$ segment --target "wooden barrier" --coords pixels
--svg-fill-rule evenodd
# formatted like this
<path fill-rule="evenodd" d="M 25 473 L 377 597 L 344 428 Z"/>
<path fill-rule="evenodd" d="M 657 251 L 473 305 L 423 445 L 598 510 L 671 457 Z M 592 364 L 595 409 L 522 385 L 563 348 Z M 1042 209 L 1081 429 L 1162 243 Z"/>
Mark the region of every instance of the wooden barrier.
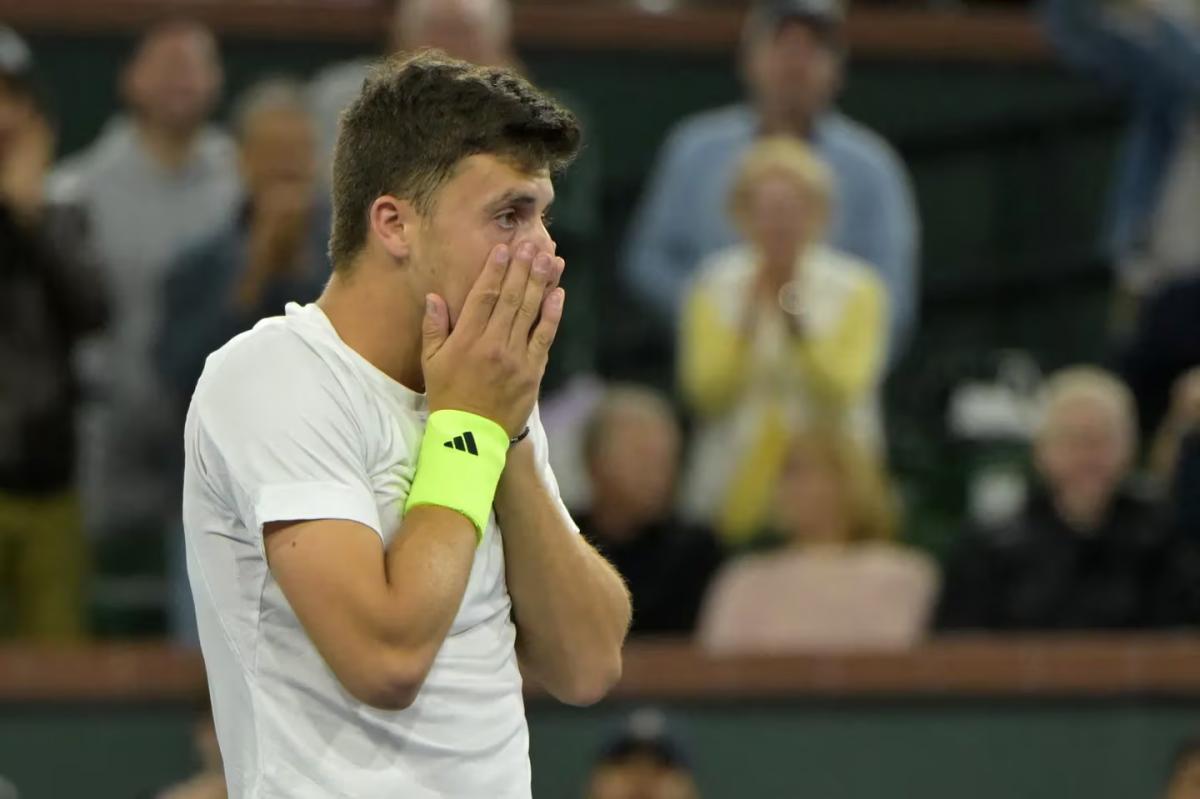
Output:
<path fill-rule="evenodd" d="M 207 22 L 223 35 L 361 42 L 374 48 L 383 44 L 388 23 L 387 4 L 346 0 L 153 0 L 0 0 L 0 20 L 27 32 L 132 33 L 167 13 L 185 14 Z M 536 0 L 517 4 L 514 21 L 515 35 L 520 46 L 554 49 L 727 52 L 736 47 L 744 11 L 738 8 L 679 7 L 657 14 L 628 3 Z M 1023 10 L 963 11 L 880 9 L 858 6 L 850 16 L 846 36 L 855 55 L 904 59 L 1029 62 L 1046 60 L 1050 51 L 1029 14 Z"/>
<path fill-rule="evenodd" d="M 706 656 L 687 643 L 674 641 L 638 641 L 626 646 L 624 675 L 612 698 L 632 700 L 714 700 L 841 697 L 1024 698 L 1200 697 L 1200 636 L 1110 636 L 1106 635 L 1033 638 L 961 637 L 935 641 L 911 653 L 717 658 Z M 194 701 L 204 696 L 204 668 L 199 655 L 157 644 L 138 643 L 66 648 L 0 647 L 0 703 L 61 702 Z"/>

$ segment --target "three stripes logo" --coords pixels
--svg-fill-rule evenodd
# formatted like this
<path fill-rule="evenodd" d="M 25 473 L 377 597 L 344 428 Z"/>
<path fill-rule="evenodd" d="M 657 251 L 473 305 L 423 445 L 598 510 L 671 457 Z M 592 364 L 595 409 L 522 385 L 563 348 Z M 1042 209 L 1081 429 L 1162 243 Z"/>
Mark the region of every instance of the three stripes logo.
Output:
<path fill-rule="evenodd" d="M 461 435 L 457 436 L 450 440 L 444 442 L 444 447 L 456 450 L 477 456 L 479 453 L 472 433 L 469 431 Z"/>

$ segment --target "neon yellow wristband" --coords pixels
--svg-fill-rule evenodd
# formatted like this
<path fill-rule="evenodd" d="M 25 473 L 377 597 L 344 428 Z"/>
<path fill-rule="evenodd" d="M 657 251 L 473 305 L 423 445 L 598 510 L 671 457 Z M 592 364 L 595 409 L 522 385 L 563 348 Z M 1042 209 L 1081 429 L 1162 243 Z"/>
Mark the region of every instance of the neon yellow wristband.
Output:
<path fill-rule="evenodd" d="M 405 504 L 405 512 L 422 505 L 437 505 L 460 512 L 474 523 L 480 543 L 486 529 L 499 479 L 505 465 L 510 439 L 503 428 L 495 422 L 478 415 L 458 410 L 440 410 L 429 415 L 411 488 Z"/>

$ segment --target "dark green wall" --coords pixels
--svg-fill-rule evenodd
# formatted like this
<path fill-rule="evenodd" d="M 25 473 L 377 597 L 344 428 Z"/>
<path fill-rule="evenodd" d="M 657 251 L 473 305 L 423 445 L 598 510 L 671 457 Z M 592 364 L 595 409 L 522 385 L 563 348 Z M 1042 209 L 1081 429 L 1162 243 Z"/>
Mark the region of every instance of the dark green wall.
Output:
<path fill-rule="evenodd" d="M 833 702 L 713 703 L 667 706 L 679 725 L 706 799 L 1032 799 L 1150 799 L 1158 795 L 1169 755 L 1181 739 L 1196 732 L 1200 703 L 1113 700 L 1089 703 L 1058 701 L 908 701 L 888 702 Z M 192 769 L 189 739 L 191 715 L 181 707 L 66 706 L 54 708 L 4 708 L 0 713 L 0 771 L 23 789 L 22 799 L 134 799 Z M 530 708 L 535 799 L 578 797 L 593 755 L 628 708 L 617 703 L 583 711 L 540 702 Z"/>

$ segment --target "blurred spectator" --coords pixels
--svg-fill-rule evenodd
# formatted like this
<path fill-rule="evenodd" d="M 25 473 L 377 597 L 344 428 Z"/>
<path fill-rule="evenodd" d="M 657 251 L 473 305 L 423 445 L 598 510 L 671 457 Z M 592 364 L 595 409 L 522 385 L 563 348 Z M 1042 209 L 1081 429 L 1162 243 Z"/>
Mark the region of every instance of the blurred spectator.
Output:
<path fill-rule="evenodd" d="M 568 264 L 560 283 L 571 297 L 580 298 L 563 318 L 542 385 L 545 394 L 554 394 L 572 377 L 595 369 L 598 322 L 596 304 L 586 301 L 597 293 L 599 263 L 596 255 L 600 224 L 601 155 L 598 142 L 589 136 L 578 157 L 564 175 L 554 176 L 556 198 L 550 214 L 553 219 L 552 233 L 558 252 Z M 512 43 L 512 10 L 508 0 L 398 0 L 394 7 L 389 45 L 395 53 L 435 47 L 458 59 L 486 66 L 505 66 L 525 72 L 517 57 Z M 336 138 L 338 116 L 358 94 L 373 60 L 360 59 L 327 67 L 314 78 L 310 90 L 310 102 L 318 125 L 323 163 L 322 175 L 329 175 L 329 161 Z M 548 88 L 584 122 L 585 137 L 591 129 L 586 109 L 574 98 L 550 84 Z"/>
<path fill-rule="evenodd" d="M 814 427 L 794 439 L 783 475 L 777 482 L 772 537 L 787 546 L 745 556 L 728 565 L 718 577 L 705 605 L 698 635 L 704 648 L 717 652 L 836 651 L 910 647 L 919 641 L 926 631 L 937 594 L 938 573 L 929 557 L 890 542 L 897 524 L 894 501 L 881 470 L 850 440 L 826 427 Z"/>
<path fill-rule="evenodd" d="M 1200 365 L 1200 275 L 1174 280 L 1162 286 L 1141 304 L 1135 329 L 1122 357 L 1121 370 L 1137 400 L 1141 433 L 1147 436 L 1153 436 L 1171 410 L 1173 388 L 1184 373 Z"/>
<path fill-rule="evenodd" d="M 828 424 L 853 436 L 866 449 L 878 452 L 881 442 L 878 402 L 887 315 L 885 290 L 873 271 L 862 262 L 819 243 L 828 218 L 831 191 L 829 173 L 808 147 L 793 138 L 775 137 L 762 140 L 748 152 L 733 179 L 729 202 L 730 214 L 748 243 L 718 252 L 705 262 L 687 298 L 680 341 L 680 379 L 685 398 L 701 418 L 697 449 L 685 496 L 689 512 L 715 521 L 719 532 L 729 542 L 743 542 L 763 525 L 791 432 L 812 424 Z"/>
<path fill-rule="evenodd" d="M 82 215 L 75 209 L 49 204 L 45 195 L 46 177 L 54 146 L 54 136 L 34 78 L 31 55 L 23 42 L 10 29 L 0 27 L 0 575 L 0 614 L 3 631 L 35 639 L 56 640 L 80 637 L 84 628 L 83 584 L 86 558 L 75 478 L 77 455 L 75 414 L 79 396 L 71 358 L 78 339 L 100 327 L 107 315 L 96 267 L 85 258 L 85 232 Z"/>
<path fill-rule="evenodd" d="M 1109 243 L 1124 287 L 1139 296 L 1169 277 L 1200 272 L 1200 226 L 1194 222 L 1200 202 L 1200 121 L 1195 100 L 1200 88 L 1200 6 L 1192 0 L 1120 0 L 1112 3 L 1095 0 L 1043 0 L 1043 12 L 1049 33 L 1068 60 L 1094 72 L 1129 95 L 1133 104 L 1133 118 L 1115 188 Z"/>
<path fill-rule="evenodd" d="M 741 158 L 759 136 L 795 135 L 807 141 L 833 172 L 834 198 L 828 234 L 831 245 L 870 263 L 886 287 L 891 313 L 888 341 L 893 362 L 909 340 L 916 323 L 918 292 L 918 222 L 909 180 L 901 160 L 879 136 L 837 112 L 831 105 L 841 80 L 846 55 L 842 30 L 842 12 L 838 0 L 763 0 L 757 3 L 746 22 L 743 38 L 743 67 L 753 105 L 738 105 L 699 115 L 681 123 L 666 141 L 640 210 L 635 214 L 624 265 L 625 277 L 634 291 L 666 323 L 672 326 L 682 311 L 688 283 L 705 257 L 738 241 L 740 232 L 726 215 L 726 202 Z"/>
<path fill-rule="evenodd" d="M 237 103 L 234 116 L 245 195 L 240 210 L 227 225 L 185 250 L 170 269 L 165 282 L 165 314 L 157 352 L 161 377 L 175 404 L 175 431 L 172 440 L 182 442 L 183 415 L 208 355 L 239 333 L 249 329 L 261 318 L 281 314 L 286 303 L 315 301 L 330 273 L 327 249 L 331 218 L 327 206 L 318 200 L 315 132 L 302 86 L 279 78 L 252 87 Z M 198 645 L 193 598 L 187 581 L 182 529 L 178 529 L 168 539 L 169 615 L 172 630 L 178 643 Z M 182 474 L 181 463 L 174 473 Z"/>
<path fill-rule="evenodd" d="M 78 201 L 87 211 L 97 251 L 105 267 L 114 305 L 113 326 L 87 366 L 102 395 L 101 405 L 87 418 L 84 486 L 90 525 L 105 533 L 133 532 L 160 534 L 174 511 L 173 486 L 178 479 L 167 466 L 174 436 L 169 405 L 162 402 L 153 362 L 153 345 L 162 328 L 162 283 L 169 265 L 189 241 L 210 234 L 226 221 L 235 207 L 238 193 L 235 151 L 227 135 L 205 124 L 218 98 L 222 75 L 215 41 L 210 30 L 195 22 L 176 20 L 155 26 L 142 36 L 121 79 L 121 93 L 131 115 L 112 119 L 96 142 L 62 166 L 54 178 L 56 195 Z"/>
<path fill-rule="evenodd" d="M 1174 516 L 1177 528 L 1182 535 L 1200 544 L 1200 425 L 1193 428 L 1181 441 L 1177 463 L 1173 471 Z M 1200 575 L 1200 567 L 1196 571 Z M 1200 592 L 1200 584 L 1196 588 Z"/>
<path fill-rule="evenodd" d="M 1165 794 L 1165 799 L 1200 799 L 1200 739 L 1193 739 L 1184 742 L 1177 750 L 1172 760 L 1169 779 Z"/>
<path fill-rule="evenodd" d="M 684 524 L 673 512 L 681 445 L 680 429 L 668 403 L 651 390 L 630 387 L 611 389 L 597 407 L 584 434 L 584 452 L 591 483 L 591 509 L 574 515 L 583 534 L 613 563 L 629 585 L 633 608 L 632 633 L 691 633 L 704 592 L 721 559 L 720 549 L 709 530 Z"/>
<path fill-rule="evenodd" d="M 241 210 L 225 227 L 193 245 L 178 258 L 166 277 L 164 328 L 157 352 L 164 380 L 184 409 L 209 354 L 262 318 L 281 313 L 286 303 L 315 301 L 330 273 L 328 258 L 329 212 L 317 195 L 315 134 L 302 87 L 280 78 L 254 86 L 239 100 L 234 116 L 245 195 Z"/>
<path fill-rule="evenodd" d="M 1131 628 L 1152 625 L 1158 620 L 1171 544 L 1159 508 L 1127 487 L 1137 440 L 1132 395 L 1116 377 L 1095 368 L 1079 367 L 1062 370 L 1046 381 L 1044 414 L 1033 450 L 1038 484 L 1020 513 L 1009 522 L 965 531 L 950 562 L 939 622 L 951 628 L 1041 629 Z"/>
<path fill-rule="evenodd" d="M 604 746 L 591 775 L 585 799 L 699 799 L 700 795 L 686 757 L 679 743 L 669 735 L 662 713 L 646 709 L 632 714 L 623 730 Z"/>

